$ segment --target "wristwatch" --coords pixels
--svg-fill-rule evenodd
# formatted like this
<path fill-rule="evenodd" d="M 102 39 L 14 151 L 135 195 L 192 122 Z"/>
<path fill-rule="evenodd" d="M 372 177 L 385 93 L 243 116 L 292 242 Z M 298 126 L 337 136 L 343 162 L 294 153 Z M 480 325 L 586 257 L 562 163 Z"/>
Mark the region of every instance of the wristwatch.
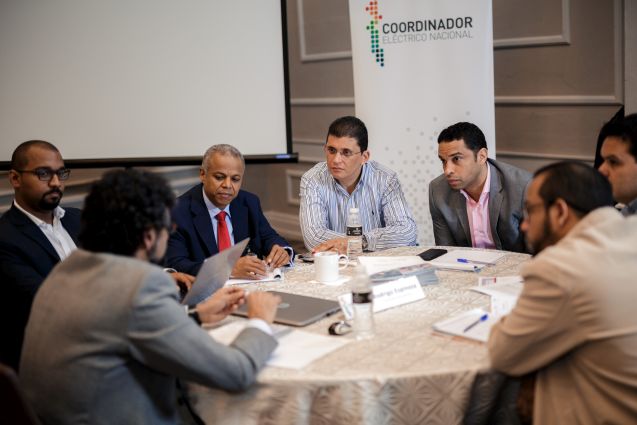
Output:
<path fill-rule="evenodd" d="M 188 310 L 188 316 L 192 319 L 199 325 L 201 326 L 202 324 L 202 322 L 196 309 L 197 308 L 193 308 Z"/>
<path fill-rule="evenodd" d="M 363 251 L 367 251 L 368 247 L 368 242 L 365 236 L 366 235 L 362 235 L 362 249 Z"/>

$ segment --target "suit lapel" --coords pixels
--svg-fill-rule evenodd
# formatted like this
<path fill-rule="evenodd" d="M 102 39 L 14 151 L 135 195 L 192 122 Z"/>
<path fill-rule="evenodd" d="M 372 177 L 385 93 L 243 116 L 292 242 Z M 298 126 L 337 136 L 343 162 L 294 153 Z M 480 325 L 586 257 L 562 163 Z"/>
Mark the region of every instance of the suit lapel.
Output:
<path fill-rule="evenodd" d="M 466 206 L 466 200 L 460 191 L 456 190 L 453 194 L 451 201 L 451 207 L 455 211 L 457 215 L 463 231 L 465 240 L 470 247 L 471 245 L 471 235 Z M 457 237 L 455 238 L 458 240 L 461 238 Z"/>
<path fill-rule="evenodd" d="M 503 199 L 503 187 L 501 183 L 501 177 L 499 170 L 490 162 L 491 168 L 491 177 L 489 199 L 489 220 L 492 237 L 497 249 L 502 249 L 502 244 L 498 235 L 497 229 L 498 219 Z"/>
<path fill-rule="evenodd" d="M 28 217 L 14 206 L 12 206 L 10 210 L 5 214 L 10 214 L 9 217 L 17 229 L 22 232 L 25 236 L 34 241 L 43 248 L 48 255 L 53 258 L 58 263 L 60 260 L 59 256 L 50 242 L 41 230 Z"/>
<path fill-rule="evenodd" d="M 206 257 L 208 257 L 219 252 L 215 238 L 210 215 L 204 202 L 202 190 L 195 190 L 190 208 L 193 219 L 193 225 L 201 240 L 204 241 L 204 250 Z"/>
<path fill-rule="evenodd" d="M 247 206 L 237 197 L 231 202 L 230 207 L 231 218 L 233 229 L 234 243 L 238 243 L 249 236 L 249 212 Z"/>

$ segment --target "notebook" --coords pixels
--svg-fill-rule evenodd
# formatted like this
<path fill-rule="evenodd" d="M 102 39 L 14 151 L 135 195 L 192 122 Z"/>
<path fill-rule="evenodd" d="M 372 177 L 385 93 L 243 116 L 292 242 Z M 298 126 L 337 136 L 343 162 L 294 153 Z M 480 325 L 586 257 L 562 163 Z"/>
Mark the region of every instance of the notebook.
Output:
<path fill-rule="evenodd" d="M 248 243 L 249 237 L 233 246 L 218 253 L 205 260 L 191 288 L 182 301 L 182 304 L 187 305 L 191 307 L 203 301 L 223 286 L 230 276 L 235 263 L 240 257 Z"/>
<path fill-rule="evenodd" d="M 306 326 L 322 318 L 330 315 L 340 310 L 339 302 L 307 296 L 274 291 L 268 291 L 281 297 L 282 301 L 278 308 L 274 322 L 292 326 Z M 245 304 L 232 314 L 240 316 L 247 317 L 247 307 Z"/>

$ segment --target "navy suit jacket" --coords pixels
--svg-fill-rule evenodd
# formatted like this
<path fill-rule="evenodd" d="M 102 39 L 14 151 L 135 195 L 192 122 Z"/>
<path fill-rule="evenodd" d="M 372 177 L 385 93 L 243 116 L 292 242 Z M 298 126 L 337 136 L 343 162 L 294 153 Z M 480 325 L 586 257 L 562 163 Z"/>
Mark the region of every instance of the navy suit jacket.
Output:
<path fill-rule="evenodd" d="M 178 271 L 196 275 L 205 259 L 219 252 L 216 242 L 210 216 L 203 199 L 203 185 L 199 184 L 179 197 L 173 213 L 173 218 L 178 228 L 170 237 L 166 254 L 165 265 Z M 248 237 L 250 241 L 248 247 L 250 251 L 263 258 L 268 255 L 275 244 L 285 247 L 290 244 L 284 239 L 271 227 L 263 213 L 258 197 L 252 193 L 240 190 L 238 195 L 230 204 L 230 213 L 233 230 L 234 241 L 238 242 Z"/>
<path fill-rule="evenodd" d="M 18 369 L 23 337 L 32 302 L 36 292 L 53 267 L 60 261 L 58 254 L 44 234 L 24 213 L 13 205 L 0 219 L 0 283 L 2 290 L 2 296 L 0 300 L 0 348 L 0 361 Z M 65 208 L 65 214 L 61 221 L 64 227 L 76 244 L 80 226 L 81 210 L 74 208 Z"/>

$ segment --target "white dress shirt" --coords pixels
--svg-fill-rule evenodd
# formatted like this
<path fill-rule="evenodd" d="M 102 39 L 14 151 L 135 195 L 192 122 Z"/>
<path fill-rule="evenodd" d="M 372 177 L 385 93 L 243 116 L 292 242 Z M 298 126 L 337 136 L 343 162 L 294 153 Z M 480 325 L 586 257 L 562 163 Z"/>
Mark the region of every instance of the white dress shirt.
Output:
<path fill-rule="evenodd" d="M 15 207 L 25 214 L 43 233 L 49 241 L 55 250 L 61 260 L 65 259 L 69 254 L 77 248 L 75 243 L 62 224 L 61 219 L 65 214 L 65 210 L 58 206 L 53 211 L 53 224 L 49 224 L 38 218 L 24 209 L 14 200 Z"/>

